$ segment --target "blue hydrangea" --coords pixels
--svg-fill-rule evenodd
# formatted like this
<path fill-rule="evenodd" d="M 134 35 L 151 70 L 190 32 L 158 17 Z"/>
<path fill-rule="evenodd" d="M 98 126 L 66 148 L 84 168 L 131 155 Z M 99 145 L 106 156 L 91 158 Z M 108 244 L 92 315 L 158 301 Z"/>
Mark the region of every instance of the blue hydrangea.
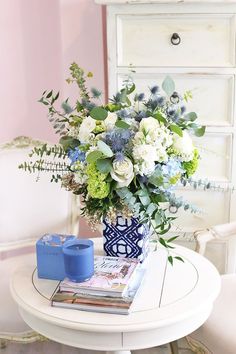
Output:
<path fill-rule="evenodd" d="M 175 159 L 176 158 L 170 158 L 166 164 L 162 165 L 162 171 L 164 175 L 164 176 L 169 177 L 169 178 L 174 177 L 179 174 L 182 174 L 184 172 L 181 166 L 181 162 L 180 161 Z"/>
<path fill-rule="evenodd" d="M 77 161 L 83 161 L 81 162 L 85 161 L 85 152 L 81 151 L 77 146 L 74 150 L 72 149 L 71 148 L 68 152 L 68 156 L 71 161 L 71 164 L 75 163 Z"/>

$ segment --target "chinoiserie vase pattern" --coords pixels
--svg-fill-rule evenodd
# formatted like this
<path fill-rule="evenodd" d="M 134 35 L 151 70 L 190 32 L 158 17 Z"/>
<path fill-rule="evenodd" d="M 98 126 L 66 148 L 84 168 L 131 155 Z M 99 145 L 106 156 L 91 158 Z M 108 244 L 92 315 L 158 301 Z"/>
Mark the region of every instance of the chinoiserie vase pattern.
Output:
<path fill-rule="evenodd" d="M 126 219 L 121 216 L 117 216 L 116 223 L 111 224 L 105 219 L 103 222 L 103 241 L 104 251 L 107 256 L 119 257 L 132 258 L 138 258 L 141 262 L 145 259 L 149 252 L 149 247 L 150 231 L 147 225 L 139 223 L 138 218 L 134 218 Z"/>

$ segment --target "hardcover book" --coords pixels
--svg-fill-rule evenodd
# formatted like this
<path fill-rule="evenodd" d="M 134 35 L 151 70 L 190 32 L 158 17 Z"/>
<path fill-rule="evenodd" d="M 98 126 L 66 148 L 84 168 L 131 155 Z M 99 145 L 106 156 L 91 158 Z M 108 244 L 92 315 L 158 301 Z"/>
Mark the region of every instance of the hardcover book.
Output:
<path fill-rule="evenodd" d="M 70 280 L 66 279 L 60 283 L 59 287 L 60 291 L 65 292 L 71 292 L 81 294 L 81 293 L 103 295 L 116 296 L 120 297 L 124 296 L 127 289 L 128 284 L 135 273 L 139 265 L 139 261 L 137 259 L 103 256 L 95 256 L 94 261 L 94 265 L 95 271 L 93 276 L 88 280 L 84 282 L 80 283 L 71 282 Z"/>

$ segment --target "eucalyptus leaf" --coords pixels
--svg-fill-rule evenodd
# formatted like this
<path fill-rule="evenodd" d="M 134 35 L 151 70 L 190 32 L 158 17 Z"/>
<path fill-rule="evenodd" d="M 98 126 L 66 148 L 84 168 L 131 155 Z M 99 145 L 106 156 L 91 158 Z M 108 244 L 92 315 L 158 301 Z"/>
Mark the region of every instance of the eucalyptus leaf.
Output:
<path fill-rule="evenodd" d="M 159 169 L 155 170 L 153 174 L 149 177 L 148 181 L 155 186 L 158 187 L 163 185 L 163 177 L 160 171 L 158 170 Z"/>
<path fill-rule="evenodd" d="M 168 96 L 171 96 L 175 90 L 175 84 L 173 80 L 170 76 L 166 76 L 166 77 L 163 82 L 162 84 L 162 88 Z"/>
<path fill-rule="evenodd" d="M 86 158 L 87 162 L 91 163 L 96 162 L 96 161 L 104 156 L 102 152 L 97 150 L 95 151 L 93 151 L 88 154 Z"/>
<path fill-rule="evenodd" d="M 162 217 L 159 211 L 158 210 L 155 214 L 155 222 L 157 226 L 161 225 L 162 221 Z"/>
<path fill-rule="evenodd" d="M 110 160 L 108 159 L 99 159 L 96 161 L 96 165 L 99 171 L 103 173 L 108 173 L 110 172 L 112 168 L 112 164 Z"/>
<path fill-rule="evenodd" d="M 117 120 L 115 124 L 116 127 L 124 129 L 127 129 L 131 126 L 129 124 L 122 120 Z"/>
<path fill-rule="evenodd" d="M 204 126 L 200 126 L 202 127 L 196 128 L 195 127 L 194 132 L 197 137 L 202 137 L 205 133 L 206 127 Z"/>
<path fill-rule="evenodd" d="M 59 142 L 63 147 L 65 151 L 66 151 L 71 148 L 72 149 L 79 145 L 79 140 L 74 138 L 70 136 L 62 136 L 59 141 Z"/>
<path fill-rule="evenodd" d="M 149 205 L 150 201 L 150 199 L 148 195 L 144 196 L 139 196 L 140 202 L 141 200 L 142 205 L 146 206 Z"/>
<path fill-rule="evenodd" d="M 171 124 L 169 127 L 171 131 L 175 133 L 181 137 L 183 136 L 183 134 L 182 129 L 178 126 L 174 124 Z"/>
<path fill-rule="evenodd" d="M 90 115 L 93 119 L 101 121 L 105 120 L 107 117 L 108 113 L 104 108 L 100 107 L 95 107 L 90 111 Z"/>
<path fill-rule="evenodd" d="M 131 87 L 127 89 L 127 93 L 128 95 L 132 93 L 135 89 L 136 88 L 134 82 Z"/>
<path fill-rule="evenodd" d="M 130 192 L 128 188 L 127 187 L 124 187 L 117 189 L 116 192 L 121 199 L 124 199 Z"/>
<path fill-rule="evenodd" d="M 188 121 L 192 121 L 192 122 L 196 120 L 197 118 L 197 114 L 195 112 L 191 112 L 187 114 L 184 116 L 184 119 Z"/>
<path fill-rule="evenodd" d="M 99 149 L 104 155 L 108 157 L 112 157 L 113 155 L 113 153 L 110 147 L 104 142 L 100 140 L 99 140 L 97 144 L 97 145 Z"/>
<path fill-rule="evenodd" d="M 156 204 L 152 203 L 150 203 L 147 208 L 146 211 L 146 212 L 148 215 L 152 215 L 155 210 L 156 210 L 158 206 Z"/>
<path fill-rule="evenodd" d="M 127 93 L 127 89 L 125 88 L 121 90 L 120 93 L 120 102 L 122 103 L 126 103 Z"/>

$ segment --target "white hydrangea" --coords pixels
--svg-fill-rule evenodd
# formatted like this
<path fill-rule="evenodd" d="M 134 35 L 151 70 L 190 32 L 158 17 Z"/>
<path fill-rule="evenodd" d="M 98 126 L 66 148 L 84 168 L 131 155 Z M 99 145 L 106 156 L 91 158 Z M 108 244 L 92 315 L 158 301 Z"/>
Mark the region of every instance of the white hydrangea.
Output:
<path fill-rule="evenodd" d="M 85 170 L 86 168 L 86 164 L 80 161 L 76 161 L 73 167 L 74 169 L 74 178 L 75 182 L 81 185 L 85 183 L 86 182 L 88 178 Z"/>
<path fill-rule="evenodd" d="M 84 118 L 80 126 L 79 130 L 78 139 L 79 139 L 81 143 L 87 143 L 92 139 L 94 138 L 94 134 L 91 132 L 95 129 L 96 125 L 96 121 L 92 118 L 89 116 L 85 118 Z"/>
<path fill-rule="evenodd" d="M 194 146 L 191 138 L 186 130 L 184 132 L 183 130 L 183 135 L 181 138 L 179 135 L 175 134 L 173 136 L 173 142 L 172 147 L 174 152 L 180 157 L 182 161 L 189 161 L 193 159 L 194 153 Z"/>
<path fill-rule="evenodd" d="M 152 145 L 146 144 L 140 144 L 142 145 L 138 145 L 134 146 L 133 151 L 133 155 L 135 158 L 135 160 L 146 160 L 157 161 L 158 159 L 158 153 L 156 147 Z"/>
<path fill-rule="evenodd" d="M 151 161 L 143 161 L 145 160 L 137 162 L 134 166 L 134 169 L 136 173 L 142 176 L 151 176 L 155 169 L 155 162 L 150 160 Z"/>
<path fill-rule="evenodd" d="M 164 125 L 159 123 L 156 119 L 152 117 L 142 119 L 140 123 L 139 130 L 135 135 L 133 139 L 133 156 L 135 163 L 135 168 L 136 172 L 142 175 L 150 175 L 154 171 L 155 167 L 155 162 L 166 162 L 168 159 L 167 149 L 173 142 L 172 136 L 168 129 Z"/>

